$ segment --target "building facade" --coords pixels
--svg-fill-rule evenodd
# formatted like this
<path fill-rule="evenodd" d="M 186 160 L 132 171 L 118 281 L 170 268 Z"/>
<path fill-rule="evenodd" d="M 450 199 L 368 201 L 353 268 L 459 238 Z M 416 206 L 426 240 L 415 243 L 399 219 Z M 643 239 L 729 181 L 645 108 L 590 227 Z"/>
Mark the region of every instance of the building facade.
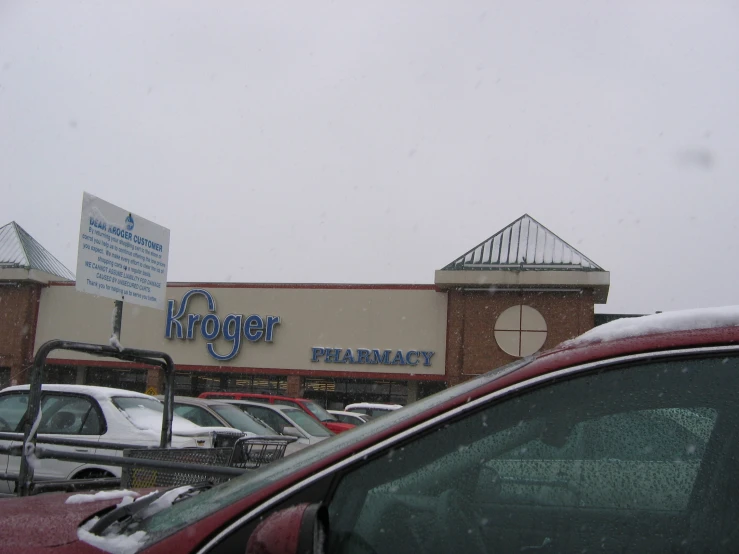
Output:
<path fill-rule="evenodd" d="M 594 305 L 606 303 L 610 274 L 526 214 L 435 273 L 433 285 L 168 283 L 166 311 L 124 304 L 121 343 L 126 346 L 167 352 L 177 364 L 176 393 L 195 396 L 205 391 L 269 392 L 314 399 L 332 409 L 357 401 L 407 403 L 573 337 L 594 327 Z M 7 338 L 0 347 L 0 384 L 26 382 L 33 354 L 46 340 L 59 339 L 106 344 L 111 334 L 112 301 L 76 291 L 70 272 L 58 270 L 31 279 L 39 261 L 17 256 L 12 269 L 0 242 L 0 336 Z M 58 350 L 49 361 L 44 382 L 94 384 L 161 393 L 162 381 L 159 370 Z"/>

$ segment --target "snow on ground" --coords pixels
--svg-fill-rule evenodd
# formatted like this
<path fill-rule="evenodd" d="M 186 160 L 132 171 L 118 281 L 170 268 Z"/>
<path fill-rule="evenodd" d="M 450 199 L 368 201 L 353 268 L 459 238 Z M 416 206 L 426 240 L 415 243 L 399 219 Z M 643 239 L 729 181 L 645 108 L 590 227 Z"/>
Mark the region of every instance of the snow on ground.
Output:
<path fill-rule="evenodd" d="M 668 312 L 632 318 L 619 319 L 599 326 L 563 344 L 563 346 L 573 346 L 585 344 L 673 331 L 680 331 L 694 329 L 706 329 L 731 326 L 739 326 L 739 306 L 725 306 L 727 307 L 706 308 Z"/>
<path fill-rule="evenodd" d="M 111 490 L 107 491 L 102 491 L 92 494 L 78 494 L 71 496 L 66 500 L 65 504 L 77 504 L 93 502 L 104 500 L 115 499 L 129 497 L 136 497 L 140 495 L 134 491 L 126 490 Z"/>

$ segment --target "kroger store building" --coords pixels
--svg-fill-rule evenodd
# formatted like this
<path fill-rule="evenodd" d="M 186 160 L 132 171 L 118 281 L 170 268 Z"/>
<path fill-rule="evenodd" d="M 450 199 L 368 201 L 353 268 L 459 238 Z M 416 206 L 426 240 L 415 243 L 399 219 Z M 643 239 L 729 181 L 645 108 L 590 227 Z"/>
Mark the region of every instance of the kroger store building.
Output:
<path fill-rule="evenodd" d="M 609 273 L 526 214 L 436 272 L 430 285 L 167 283 L 167 311 L 124 304 L 122 342 L 126 346 L 168 352 L 177 364 L 176 394 L 193 395 L 215 390 L 277 393 L 312 398 L 331 408 L 362 400 L 404 404 L 583 333 L 595 325 L 594 305 L 606 303 L 609 287 Z M 52 338 L 106 344 L 110 336 L 112 301 L 76 291 L 73 274 L 18 225 L 12 222 L 0 229 L 0 386 L 28 382 L 33 355 L 40 345 Z M 46 373 L 45 382 L 104 385 L 135 390 L 161 389 L 159 370 L 57 350 Z"/>

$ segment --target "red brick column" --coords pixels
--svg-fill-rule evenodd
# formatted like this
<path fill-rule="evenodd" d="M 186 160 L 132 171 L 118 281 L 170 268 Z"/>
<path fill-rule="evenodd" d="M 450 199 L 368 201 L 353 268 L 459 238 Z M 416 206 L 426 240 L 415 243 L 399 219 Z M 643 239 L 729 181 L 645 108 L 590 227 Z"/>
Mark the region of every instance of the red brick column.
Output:
<path fill-rule="evenodd" d="M 303 378 L 298 375 L 287 375 L 287 397 L 301 397 L 304 392 L 304 385 Z"/>

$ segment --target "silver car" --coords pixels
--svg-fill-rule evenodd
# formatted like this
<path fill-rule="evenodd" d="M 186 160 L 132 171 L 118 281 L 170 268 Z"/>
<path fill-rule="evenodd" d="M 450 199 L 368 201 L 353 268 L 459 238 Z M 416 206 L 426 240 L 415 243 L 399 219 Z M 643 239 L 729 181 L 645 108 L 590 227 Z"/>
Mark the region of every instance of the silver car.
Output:
<path fill-rule="evenodd" d="M 174 414 L 184 418 L 197 425 L 208 427 L 221 426 L 235 428 L 249 434 L 264 436 L 281 435 L 274 428 L 257 419 L 247 412 L 225 401 L 213 399 L 205 399 L 182 396 L 174 396 Z M 296 441 L 287 445 L 285 456 L 289 455 L 308 446 L 300 441 Z"/>
<path fill-rule="evenodd" d="M 306 446 L 315 444 L 334 435 L 334 433 L 322 425 L 301 409 L 290 406 L 263 403 L 240 400 L 227 400 L 228 404 L 233 404 L 276 430 L 281 434 L 298 438 L 298 442 Z"/>

